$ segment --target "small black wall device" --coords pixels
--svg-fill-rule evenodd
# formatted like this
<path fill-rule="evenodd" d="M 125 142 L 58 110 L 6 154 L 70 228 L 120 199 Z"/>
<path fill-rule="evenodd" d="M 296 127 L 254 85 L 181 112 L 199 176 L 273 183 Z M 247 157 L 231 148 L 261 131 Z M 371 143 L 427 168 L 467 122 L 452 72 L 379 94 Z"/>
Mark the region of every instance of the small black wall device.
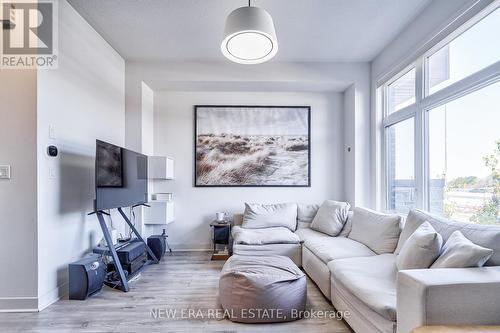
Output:
<path fill-rule="evenodd" d="M 162 260 L 161 259 L 165 252 L 166 248 L 166 243 L 165 236 L 161 235 L 155 235 L 148 237 L 147 242 L 148 245 L 158 260 Z"/>
<path fill-rule="evenodd" d="M 52 157 L 56 157 L 58 154 L 58 150 L 56 146 L 50 145 L 52 146 L 48 146 L 47 151 L 48 155 Z"/>
<path fill-rule="evenodd" d="M 94 256 L 87 257 L 73 263 L 69 264 L 69 299 L 74 300 L 83 300 L 101 290 L 105 276 L 105 267 L 100 256 Z"/>

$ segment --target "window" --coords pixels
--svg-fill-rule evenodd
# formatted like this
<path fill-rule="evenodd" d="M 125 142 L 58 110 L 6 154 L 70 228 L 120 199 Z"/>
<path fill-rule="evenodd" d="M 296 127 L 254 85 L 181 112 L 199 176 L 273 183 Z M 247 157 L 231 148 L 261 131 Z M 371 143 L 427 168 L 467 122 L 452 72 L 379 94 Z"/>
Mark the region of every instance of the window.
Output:
<path fill-rule="evenodd" d="M 415 68 L 413 68 L 392 83 L 388 85 L 388 102 L 388 108 L 387 113 L 389 114 L 402 109 L 405 107 L 415 103 Z"/>
<path fill-rule="evenodd" d="M 497 36 L 500 29 L 500 15 L 499 2 L 494 2 L 495 8 L 486 8 L 476 17 L 465 24 L 469 30 L 459 29 L 451 34 L 447 43 L 416 59 L 410 67 L 396 75 L 380 87 L 384 135 L 384 173 L 383 190 L 384 206 L 388 212 L 405 213 L 414 208 L 420 208 L 442 216 L 469 223 L 500 224 L 500 44 Z"/>
<path fill-rule="evenodd" d="M 500 60 L 500 44 L 498 35 L 500 31 L 500 10 L 497 9 L 465 32 L 427 58 L 428 75 L 427 80 L 427 84 L 429 88 L 429 94 L 436 92 Z"/>
<path fill-rule="evenodd" d="M 413 119 L 409 119 L 387 127 L 386 132 L 387 148 L 388 190 L 388 211 L 399 213 L 407 213 L 410 209 L 415 208 L 415 185 L 414 162 L 414 123 Z"/>
<path fill-rule="evenodd" d="M 429 135 L 429 211 L 465 222 L 492 223 L 500 223 L 498 219 L 498 203 L 500 192 L 500 82 L 494 84 L 446 104 L 428 111 Z"/>

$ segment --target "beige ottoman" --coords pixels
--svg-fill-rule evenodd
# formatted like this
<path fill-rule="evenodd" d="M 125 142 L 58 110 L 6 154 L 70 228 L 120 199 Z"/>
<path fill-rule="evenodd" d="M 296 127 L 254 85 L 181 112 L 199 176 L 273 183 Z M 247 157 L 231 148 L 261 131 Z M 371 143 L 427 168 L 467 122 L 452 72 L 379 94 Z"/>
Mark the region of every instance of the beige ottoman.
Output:
<path fill-rule="evenodd" d="M 306 306 L 307 291 L 305 274 L 287 257 L 274 255 L 270 256 L 250 256 L 234 255 L 228 259 L 223 268 L 219 282 L 219 299 L 223 308 L 231 320 L 236 322 L 255 323 L 284 322 L 299 319 Z"/>

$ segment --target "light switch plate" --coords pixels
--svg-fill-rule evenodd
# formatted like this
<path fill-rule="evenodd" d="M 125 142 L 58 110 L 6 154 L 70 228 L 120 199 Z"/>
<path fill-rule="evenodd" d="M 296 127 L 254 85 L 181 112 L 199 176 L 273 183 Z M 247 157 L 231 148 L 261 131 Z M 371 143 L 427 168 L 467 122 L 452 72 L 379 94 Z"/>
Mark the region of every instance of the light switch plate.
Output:
<path fill-rule="evenodd" d="M 51 167 L 49 169 L 49 178 L 51 179 L 55 179 L 56 177 L 56 172 L 55 168 Z"/>
<path fill-rule="evenodd" d="M 10 173 L 10 165 L 0 165 L 0 179 L 9 179 L 11 178 Z"/>
<path fill-rule="evenodd" d="M 49 138 L 52 139 L 57 139 L 57 134 L 56 129 L 54 125 L 49 125 Z"/>

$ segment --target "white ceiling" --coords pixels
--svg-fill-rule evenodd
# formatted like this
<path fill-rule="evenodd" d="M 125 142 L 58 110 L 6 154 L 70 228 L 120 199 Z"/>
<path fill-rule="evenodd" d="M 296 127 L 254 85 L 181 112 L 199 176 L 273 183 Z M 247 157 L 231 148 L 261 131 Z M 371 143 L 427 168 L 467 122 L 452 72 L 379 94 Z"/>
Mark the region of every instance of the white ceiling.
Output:
<path fill-rule="evenodd" d="M 69 0 L 73 7 L 127 60 L 208 61 L 220 61 L 224 60 L 219 48 L 226 16 L 235 8 L 248 4 L 245 0 Z M 274 61 L 370 61 L 432 0 L 253 0 L 251 4 L 266 9 L 274 18 L 279 44 L 279 52 Z"/>

